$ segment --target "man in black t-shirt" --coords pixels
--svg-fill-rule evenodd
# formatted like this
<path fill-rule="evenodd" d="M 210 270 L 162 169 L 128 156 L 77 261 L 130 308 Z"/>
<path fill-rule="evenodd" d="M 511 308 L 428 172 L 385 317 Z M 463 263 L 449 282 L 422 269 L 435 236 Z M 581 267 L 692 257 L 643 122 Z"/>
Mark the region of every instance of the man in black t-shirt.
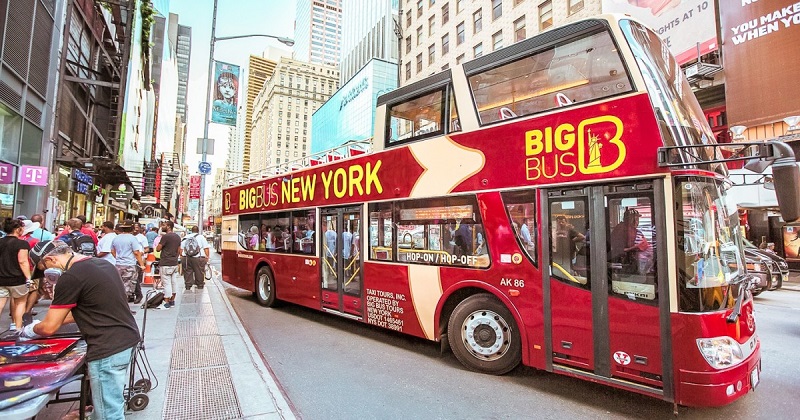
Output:
<path fill-rule="evenodd" d="M 139 330 L 127 304 L 127 294 L 115 266 L 106 260 L 75 254 L 67 244 L 61 241 L 50 241 L 36 245 L 29 255 L 38 271 L 53 268 L 60 269 L 62 273 L 55 288 L 53 301 L 43 321 L 36 321 L 24 327 L 20 335 L 24 338 L 35 338 L 52 335 L 65 323 L 76 322 L 87 343 L 86 357 L 95 413 L 100 418 L 123 419 L 125 402 L 123 393 L 127 377 L 126 373 L 134 348 L 140 341 Z"/>
<path fill-rule="evenodd" d="M 174 224 L 172 221 L 165 221 L 163 227 L 166 232 L 162 237 L 156 248 L 161 254 L 159 265 L 161 279 L 164 289 L 164 302 L 160 308 L 167 309 L 175 305 L 175 298 L 177 286 L 178 266 L 178 252 L 181 244 L 181 240 L 180 236 L 173 232 Z"/>

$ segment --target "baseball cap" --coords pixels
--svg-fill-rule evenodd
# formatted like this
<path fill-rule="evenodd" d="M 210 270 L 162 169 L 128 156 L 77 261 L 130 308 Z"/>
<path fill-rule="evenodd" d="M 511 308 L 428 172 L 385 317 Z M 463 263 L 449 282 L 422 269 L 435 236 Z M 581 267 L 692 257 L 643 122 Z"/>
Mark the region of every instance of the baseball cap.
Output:
<path fill-rule="evenodd" d="M 21 221 L 28 220 L 28 218 L 24 215 L 19 215 L 15 217 L 18 220 L 23 220 Z"/>
<path fill-rule="evenodd" d="M 42 270 L 38 269 L 39 262 L 51 252 L 61 246 L 67 246 L 65 242 L 58 240 L 50 240 L 52 241 L 41 242 L 37 243 L 31 250 L 29 253 L 29 257 L 33 263 L 35 270 L 31 278 L 42 278 L 44 274 Z"/>

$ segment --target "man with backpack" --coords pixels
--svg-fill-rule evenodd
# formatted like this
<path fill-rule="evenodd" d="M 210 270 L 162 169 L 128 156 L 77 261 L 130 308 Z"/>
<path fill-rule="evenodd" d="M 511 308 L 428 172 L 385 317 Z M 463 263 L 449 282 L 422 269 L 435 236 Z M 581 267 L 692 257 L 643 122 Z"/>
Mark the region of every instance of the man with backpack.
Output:
<path fill-rule="evenodd" d="M 96 246 L 97 244 L 91 236 L 82 232 L 83 223 L 77 218 L 72 218 L 67 221 L 67 226 L 63 233 L 55 239 L 63 241 L 73 249 L 73 251 L 82 255 L 91 256 L 96 256 Z"/>
<path fill-rule="evenodd" d="M 183 257 L 184 279 L 185 287 L 186 291 L 190 291 L 193 285 L 197 285 L 197 289 L 203 289 L 204 285 L 205 267 L 208 261 L 210 253 L 210 246 L 205 238 L 199 234 L 199 227 L 193 226 L 189 234 L 182 240 L 179 251 Z"/>

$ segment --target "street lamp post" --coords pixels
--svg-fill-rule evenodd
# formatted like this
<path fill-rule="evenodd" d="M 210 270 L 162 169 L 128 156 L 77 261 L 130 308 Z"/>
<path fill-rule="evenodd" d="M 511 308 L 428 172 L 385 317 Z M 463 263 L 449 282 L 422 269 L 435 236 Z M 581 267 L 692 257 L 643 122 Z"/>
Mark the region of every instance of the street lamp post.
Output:
<path fill-rule="evenodd" d="M 214 59 L 215 43 L 219 41 L 251 37 L 263 37 L 275 39 L 284 44 L 290 47 L 294 45 L 294 41 L 289 38 L 263 34 L 251 34 L 220 37 L 216 37 L 215 33 L 217 16 L 217 8 L 218 0 L 214 0 L 210 44 L 209 62 L 208 71 L 209 75 L 205 108 L 204 129 L 202 141 L 202 162 L 206 161 L 208 157 L 208 133 L 210 121 L 210 105 L 212 98 L 214 82 Z M 204 211 L 205 203 L 205 184 L 206 174 L 201 174 L 200 196 L 198 212 L 198 225 L 201 231 L 203 230 Z"/>

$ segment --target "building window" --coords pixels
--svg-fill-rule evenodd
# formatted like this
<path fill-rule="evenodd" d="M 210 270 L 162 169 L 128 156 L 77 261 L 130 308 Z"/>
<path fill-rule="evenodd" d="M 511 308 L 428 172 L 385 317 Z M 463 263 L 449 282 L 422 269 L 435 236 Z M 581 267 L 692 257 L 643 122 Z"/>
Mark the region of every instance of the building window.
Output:
<path fill-rule="evenodd" d="M 418 17 L 422 16 L 423 12 L 423 0 L 418 0 L 417 3 L 417 17 Z"/>
<path fill-rule="evenodd" d="M 456 0 L 456 13 L 460 13 L 463 9 L 463 0 Z"/>
<path fill-rule="evenodd" d="M 548 0 L 539 6 L 539 27 L 540 31 L 547 29 L 553 25 L 552 8 L 552 0 Z"/>
<path fill-rule="evenodd" d="M 429 30 L 428 34 L 429 36 L 433 35 L 435 23 L 435 15 L 432 15 L 429 19 Z"/>
<path fill-rule="evenodd" d="M 465 26 L 464 22 L 461 22 L 461 23 L 457 25 L 457 45 L 458 45 L 462 44 L 465 40 Z"/>
<path fill-rule="evenodd" d="M 517 42 L 526 39 L 525 19 L 524 15 L 517 19 L 514 23 L 515 42 Z"/>
<path fill-rule="evenodd" d="M 464 60 L 465 56 L 463 53 L 456 58 L 456 64 L 461 64 Z"/>
<path fill-rule="evenodd" d="M 479 43 L 473 47 L 474 58 L 478 58 L 478 57 L 482 56 L 482 43 Z"/>
<path fill-rule="evenodd" d="M 429 65 L 432 65 L 434 61 L 435 57 L 435 44 L 431 44 L 428 49 L 429 63 Z"/>
<path fill-rule="evenodd" d="M 481 31 L 482 27 L 482 11 L 480 8 L 479 10 L 474 13 L 473 12 L 473 17 L 474 29 L 473 33 L 476 34 Z"/>
<path fill-rule="evenodd" d="M 502 16 L 502 0 L 492 0 L 492 17 L 493 21 L 497 19 Z"/>
<path fill-rule="evenodd" d="M 421 44 L 422 36 L 423 32 L 423 27 L 421 26 L 420 25 L 417 29 L 417 39 L 416 44 L 419 45 Z"/>
<path fill-rule="evenodd" d="M 524 2 L 526 0 L 514 0 L 514 7 L 515 7 Z"/>
<path fill-rule="evenodd" d="M 446 65 L 442 66 L 442 71 L 444 71 L 448 69 L 449 69 L 449 64 L 444 64 Z"/>
<path fill-rule="evenodd" d="M 409 62 L 408 61 L 405 65 L 406 80 L 410 80 L 411 78 L 411 63 Z"/>
<path fill-rule="evenodd" d="M 503 47 L 503 37 L 502 30 L 501 30 L 492 35 L 493 49 L 493 50 L 497 50 Z"/>
<path fill-rule="evenodd" d="M 422 55 L 421 53 L 417 55 L 416 60 L 416 69 L 417 73 L 420 73 L 422 70 Z"/>
<path fill-rule="evenodd" d="M 412 17 L 410 9 L 406 14 L 406 27 L 409 28 L 411 24 L 412 20 Z"/>
<path fill-rule="evenodd" d="M 449 3 L 445 3 L 442 7 L 441 9 L 442 17 L 442 25 L 446 24 L 449 20 Z"/>
<path fill-rule="evenodd" d="M 406 36 L 406 51 L 405 51 L 407 54 L 410 53 L 412 46 L 412 42 L 410 34 L 407 38 Z"/>
<path fill-rule="evenodd" d="M 435 4 L 435 0 L 430 0 L 429 3 L 430 6 L 433 6 Z"/>
<path fill-rule="evenodd" d="M 571 15 L 578 12 L 579 11 L 584 8 L 584 1 L 582 0 L 568 0 L 568 14 Z"/>
<path fill-rule="evenodd" d="M 445 56 L 449 51 L 449 33 L 444 36 L 443 36 L 441 40 L 442 46 L 441 48 L 442 52 L 442 56 Z"/>

